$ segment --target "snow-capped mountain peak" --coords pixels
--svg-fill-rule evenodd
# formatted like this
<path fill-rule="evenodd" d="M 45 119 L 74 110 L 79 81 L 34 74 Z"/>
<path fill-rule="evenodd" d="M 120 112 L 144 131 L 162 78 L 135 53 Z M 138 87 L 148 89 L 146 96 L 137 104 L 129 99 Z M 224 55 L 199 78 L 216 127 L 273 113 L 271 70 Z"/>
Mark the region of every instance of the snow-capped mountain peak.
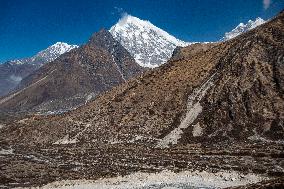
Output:
<path fill-rule="evenodd" d="M 247 24 L 241 23 L 235 28 L 231 31 L 230 32 L 226 32 L 224 37 L 221 39 L 224 41 L 231 39 L 237 36 L 254 28 L 266 22 L 266 21 L 259 17 L 254 21 L 250 20 L 246 23 Z"/>
<path fill-rule="evenodd" d="M 143 30 L 149 32 L 154 31 L 162 36 L 172 43 L 177 44 L 175 45 L 182 46 L 187 45 L 187 43 L 177 39 L 176 38 L 165 31 L 159 28 L 154 25 L 149 21 L 145 21 L 133 16 L 129 15 L 126 15 L 120 19 L 118 23 L 111 28 L 111 30 L 118 32 L 132 25 L 138 26 L 139 30 Z"/>
<path fill-rule="evenodd" d="M 43 50 L 39 52 L 35 55 L 29 58 L 20 59 L 16 60 L 9 61 L 10 64 L 37 64 L 41 65 L 45 63 L 53 61 L 55 59 L 62 54 L 63 54 L 66 52 L 68 52 L 73 49 L 79 47 L 76 45 L 70 45 L 66 43 L 62 42 L 58 42 L 54 44 Z"/>
<path fill-rule="evenodd" d="M 130 53 L 134 57 L 136 61 L 140 66 L 153 68 L 158 66 L 166 62 L 171 56 L 174 49 L 178 46 L 185 46 L 191 44 L 185 42 L 178 39 L 152 24 L 152 23 L 127 14 L 125 14 L 118 22 L 118 23 L 111 27 L 109 31 L 117 41 L 119 41 Z"/>
<path fill-rule="evenodd" d="M 76 45 L 70 45 L 66 43 L 62 42 L 58 42 L 50 46 L 46 49 L 41 51 L 34 56 L 34 58 L 40 57 L 45 59 L 49 62 L 54 60 L 55 59 L 60 55 L 66 53 L 64 52 L 68 52 L 73 49 L 79 47 Z"/>

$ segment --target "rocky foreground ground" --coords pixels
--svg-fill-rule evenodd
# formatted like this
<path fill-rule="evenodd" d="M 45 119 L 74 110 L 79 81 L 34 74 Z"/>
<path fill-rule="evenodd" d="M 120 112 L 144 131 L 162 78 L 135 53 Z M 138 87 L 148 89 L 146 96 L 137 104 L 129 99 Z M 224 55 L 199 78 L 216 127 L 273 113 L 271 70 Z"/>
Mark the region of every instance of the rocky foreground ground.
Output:
<path fill-rule="evenodd" d="M 268 181 L 278 179 L 279 186 L 284 186 L 283 180 L 284 172 L 284 161 L 283 144 L 258 142 L 257 143 L 229 144 L 225 147 L 216 145 L 215 147 L 203 145 L 195 145 L 181 146 L 169 149 L 157 149 L 135 144 L 114 144 L 95 147 L 87 144 L 83 145 L 72 144 L 35 147 L 13 146 L 8 146 L 1 143 L 0 160 L 1 169 L 0 176 L 1 188 L 40 186 L 56 181 L 85 179 L 94 180 L 129 175 L 139 172 L 150 173 L 158 173 L 166 170 L 177 173 L 186 171 L 196 176 L 197 175 L 204 179 L 205 178 L 201 176 L 205 173 L 214 175 L 211 180 L 216 180 L 216 174 L 221 174 L 220 179 L 226 183 L 221 186 L 226 187 L 238 185 L 249 184 L 264 181 L 269 185 L 273 185 L 278 182 Z M 221 172 L 226 172 L 227 176 L 223 176 Z M 192 181 L 188 175 L 188 182 Z"/>

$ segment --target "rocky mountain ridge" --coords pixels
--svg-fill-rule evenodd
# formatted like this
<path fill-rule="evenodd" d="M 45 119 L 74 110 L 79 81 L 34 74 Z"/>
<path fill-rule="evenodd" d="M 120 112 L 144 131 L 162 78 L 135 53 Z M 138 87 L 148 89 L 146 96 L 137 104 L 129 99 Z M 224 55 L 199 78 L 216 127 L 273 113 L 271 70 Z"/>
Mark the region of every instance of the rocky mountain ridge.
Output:
<path fill-rule="evenodd" d="M 58 42 L 53 45 L 49 46 L 48 48 L 41 51 L 35 55 L 29 58 L 25 58 L 21 59 L 8 61 L 2 64 L 0 64 L 0 97 L 5 95 L 7 94 L 16 88 L 16 86 L 20 83 L 22 79 L 26 77 L 35 71 L 40 67 L 45 64 L 52 61 L 62 54 L 71 50 L 78 47 L 77 45 L 70 45 L 66 43 L 60 42 Z"/>
<path fill-rule="evenodd" d="M 35 55 L 29 58 L 26 58 L 8 61 L 7 63 L 12 64 L 19 64 L 17 65 L 24 64 L 32 64 L 36 65 L 37 64 L 42 65 L 45 63 L 50 62 L 56 59 L 57 57 L 66 52 L 68 52 L 73 49 L 80 47 L 77 45 L 70 45 L 66 43 L 62 42 L 56 42 L 56 43 L 43 50 L 39 52 Z"/>
<path fill-rule="evenodd" d="M 147 71 L 139 77 L 135 77 L 124 84 L 118 86 L 108 92 L 98 96 L 95 100 L 65 115 L 49 117 L 47 125 L 45 118 L 41 118 L 28 121 L 20 128 L 27 130 L 36 127 L 34 131 L 20 139 L 15 132 L 16 139 L 10 134 L 13 140 L 20 140 L 30 143 L 38 143 L 51 144 L 64 138 L 68 130 L 68 138 L 76 139 L 77 143 L 91 141 L 96 144 L 117 142 L 122 143 L 131 141 L 140 142 L 147 141 L 155 146 L 184 145 L 194 143 L 204 143 L 235 141 L 249 141 L 260 140 L 277 142 L 283 136 L 284 132 L 282 127 L 284 102 L 283 97 L 283 60 L 284 54 L 282 46 L 283 42 L 283 16 L 283 11 L 278 17 L 267 23 L 229 41 L 217 44 L 195 44 L 195 48 L 190 46 L 179 52 L 166 64 L 157 69 Z M 37 137 L 37 133 L 45 132 L 49 128 L 44 138 Z M 199 49 L 188 54 L 187 50 L 196 48 Z M 84 135 L 76 135 L 84 129 Z M 57 132 L 51 138 L 49 132 Z"/>
<path fill-rule="evenodd" d="M 194 43 L 185 42 L 177 39 L 148 21 L 145 21 L 130 15 L 126 15 L 120 19 L 118 23 L 111 27 L 110 31 L 113 37 L 125 47 L 135 59 L 140 66 L 152 68 L 160 66 L 170 59 L 175 48 L 182 47 L 193 44 Z M 2 81 L 0 85 L 0 96 L 6 95 L 17 86 L 22 79 L 30 74 L 46 63 L 52 61 L 62 54 L 78 47 L 77 45 L 68 45 L 67 43 L 57 42 L 57 43 L 38 53 L 32 57 L 16 60 L 9 61 L 0 65 L 0 71 L 2 76 L 0 79 Z M 265 22 L 262 18 L 258 18 L 254 21 L 249 20 L 247 24 L 240 23 L 237 27 L 230 32 L 226 33 L 222 40 L 229 40 Z"/>
<path fill-rule="evenodd" d="M 90 39 L 87 44 L 68 52 L 51 62 L 41 67 L 30 75 L 23 79 L 15 92 L 8 95 L 0 100 L 0 109 L 3 111 L 32 111 L 50 113 L 57 113 L 75 108 L 85 103 L 99 94 L 106 91 L 130 78 L 144 70 L 143 68 L 139 66 L 131 56 L 118 42 L 114 40 L 109 32 L 105 30 L 101 30 L 93 35 Z"/>

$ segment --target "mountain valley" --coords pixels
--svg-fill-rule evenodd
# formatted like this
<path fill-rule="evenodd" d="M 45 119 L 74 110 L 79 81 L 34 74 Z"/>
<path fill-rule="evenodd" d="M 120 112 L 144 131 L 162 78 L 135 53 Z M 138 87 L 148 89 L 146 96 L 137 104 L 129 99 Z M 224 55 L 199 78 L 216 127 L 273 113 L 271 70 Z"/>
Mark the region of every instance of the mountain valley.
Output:
<path fill-rule="evenodd" d="M 11 118 L 0 119 L 0 163 L 1 167 L 0 178 L 1 187 L 5 188 L 38 186 L 48 188 L 52 182 L 67 181 L 63 187 L 77 187 L 70 180 L 80 181 L 109 179 L 116 178 L 114 184 L 118 188 L 123 188 L 124 177 L 143 179 L 140 173 L 149 174 L 146 178 L 152 178 L 152 174 L 172 175 L 186 171 L 206 181 L 221 179 L 224 185 L 210 183 L 206 185 L 200 181 L 198 187 L 217 188 L 221 187 L 248 188 L 284 187 L 284 155 L 283 151 L 284 123 L 284 11 L 274 18 L 231 39 L 212 43 L 198 43 L 190 44 L 180 41 L 173 43 L 161 42 L 168 51 L 164 54 L 170 59 L 164 64 L 165 59 L 156 56 L 142 57 L 154 48 L 151 44 L 148 49 L 135 48 L 141 55 L 129 50 L 132 45 L 124 41 L 121 28 L 128 28 L 133 39 L 144 34 L 131 33 L 136 27 L 133 22 L 143 23 L 142 28 L 145 22 L 129 16 L 123 19 L 108 31 L 103 29 L 93 35 L 86 44 L 71 50 L 49 63 L 44 65 L 22 80 L 18 90 L 0 99 L 0 110 L 16 116 Z M 164 185 L 140 185 L 135 188 L 163 188 L 177 186 L 170 182 Z M 69 110 L 72 106 L 77 108 L 61 114 L 50 115 L 37 113 L 44 112 Z M 158 29 L 146 31 L 151 38 L 156 38 Z M 18 117 L 14 112 L 30 111 Z M 144 67 L 155 67 L 155 63 L 160 66 L 152 70 Z M 186 183 L 176 183 L 182 187 L 187 187 Z M 212 174 L 219 178 L 207 176 Z"/>

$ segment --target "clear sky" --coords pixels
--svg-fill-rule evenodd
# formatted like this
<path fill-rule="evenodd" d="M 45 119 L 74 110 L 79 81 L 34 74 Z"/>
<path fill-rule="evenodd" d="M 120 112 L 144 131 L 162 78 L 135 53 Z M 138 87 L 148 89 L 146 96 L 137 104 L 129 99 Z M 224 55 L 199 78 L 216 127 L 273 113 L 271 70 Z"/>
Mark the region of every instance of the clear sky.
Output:
<path fill-rule="evenodd" d="M 241 22 L 246 22 L 250 19 L 254 19 L 258 17 L 265 19 L 271 18 L 284 9 L 284 0 L 0 0 L 0 62 L 11 59 L 27 57 L 32 55 L 58 41 L 66 42 L 72 44 L 82 44 L 86 42 L 91 34 L 102 28 L 108 29 L 117 22 L 123 12 L 125 12 L 141 19 L 148 20 L 176 37 L 185 41 L 217 41 L 223 36 L 225 32 L 230 31 Z"/>

